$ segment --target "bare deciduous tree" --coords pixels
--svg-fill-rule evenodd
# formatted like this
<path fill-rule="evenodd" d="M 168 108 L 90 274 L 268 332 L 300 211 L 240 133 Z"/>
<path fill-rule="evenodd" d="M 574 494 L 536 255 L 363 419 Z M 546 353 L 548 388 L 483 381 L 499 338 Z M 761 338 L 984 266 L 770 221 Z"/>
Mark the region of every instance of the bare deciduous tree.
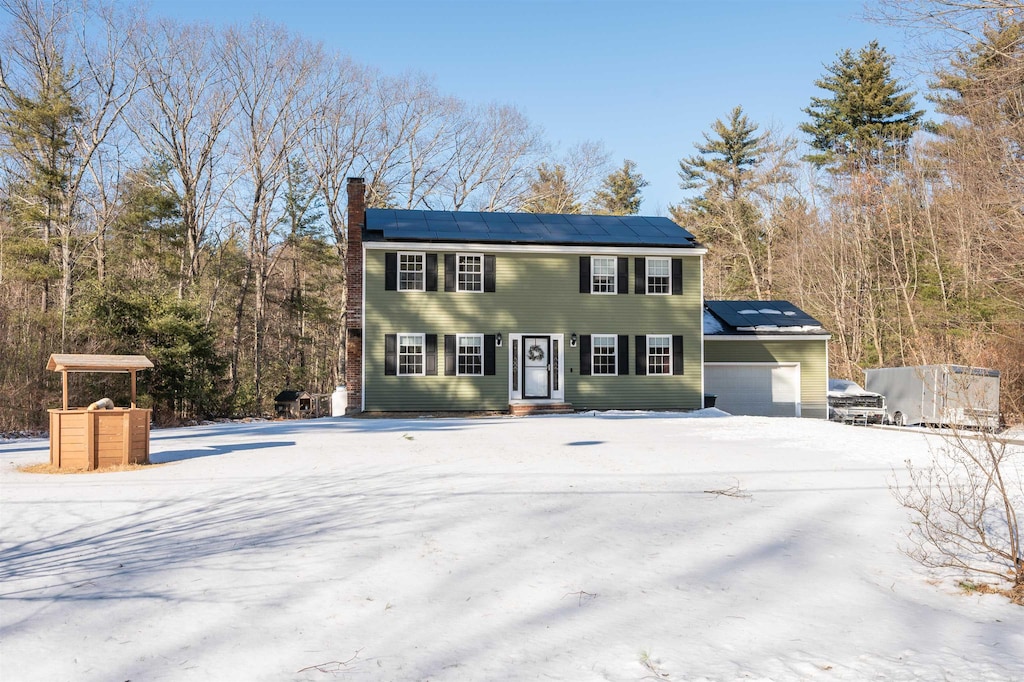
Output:
<path fill-rule="evenodd" d="M 934 452 L 930 466 L 920 467 L 906 462 L 908 481 L 893 485 L 894 496 L 910 513 L 913 527 L 908 534 L 909 544 L 902 549 L 911 557 L 926 567 L 955 569 L 967 576 L 995 579 L 1004 585 L 1009 582 L 1008 597 L 1024 606 L 1024 550 L 1021 532 L 1021 514 L 1024 509 L 1024 483 L 1021 466 L 1022 448 L 992 433 L 968 434 L 954 429 L 943 447 Z"/>

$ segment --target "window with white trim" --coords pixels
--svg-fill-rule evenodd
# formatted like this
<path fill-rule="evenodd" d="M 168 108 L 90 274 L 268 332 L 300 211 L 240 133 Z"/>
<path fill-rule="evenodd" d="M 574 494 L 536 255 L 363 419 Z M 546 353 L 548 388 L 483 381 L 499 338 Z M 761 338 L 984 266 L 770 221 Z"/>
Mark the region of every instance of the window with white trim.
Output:
<path fill-rule="evenodd" d="M 617 375 L 618 364 L 617 359 L 617 335 L 600 335 L 596 334 L 592 336 L 592 348 L 591 352 L 592 364 L 592 375 Z"/>
<path fill-rule="evenodd" d="M 616 287 L 617 279 L 617 257 L 592 256 L 591 261 L 591 293 L 608 293 L 613 294 L 617 293 Z"/>
<path fill-rule="evenodd" d="M 424 375 L 424 353 L 425 349 L 424 334 L 398 334 L 397 344 L 398 348 L 398 360 L 397 375 Z"/>
<path fill-rule="evenodd" d="M 483 334 L 458 334 L 457 339 L 457 375 L 464 376 L 483 376 Z"/>
<path fill-rule="evenodd" d="M 646 264 L 647 294 L 671 294 L 671 258 L 646 258 Z"/>
<path fill-rule="evenodd" d="M 647 335 L 647 375 L 672 375 L 672 339 L 671 335 Z"/>
<path fill-rule="evenodd" d="M 482 292 L 484 288 L 483 283 L 484 271 L 483 256 L 478 254 L 457 254 L 457 291 L 476 292 Z"/>
<path fill-rule="evenodd" d="M 398 257 L 398 290 L 403 291 L 425 291 L 425 255 L 421 252 L 399 252 Z"/>

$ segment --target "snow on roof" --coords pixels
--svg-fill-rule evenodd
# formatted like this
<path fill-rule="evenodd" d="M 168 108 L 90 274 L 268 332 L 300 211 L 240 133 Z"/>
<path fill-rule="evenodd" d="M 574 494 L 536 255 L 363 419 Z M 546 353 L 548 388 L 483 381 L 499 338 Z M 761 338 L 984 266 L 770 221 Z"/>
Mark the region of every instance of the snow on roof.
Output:
<path fill-rule="evenodd" d="M 724 332 L 724 329 L 720 321 L 708 310 L 704 310 L 703 315 L 703 334 L 720 334 Z"/>
<path fill-rule="evenodd" d="M 733 301 L 707 300 L 705 303 L 704 334 L 759 333 L 792 334 L 797 333 L 823 333 L 824 329 L 818 321 L 787 301 Z"/>

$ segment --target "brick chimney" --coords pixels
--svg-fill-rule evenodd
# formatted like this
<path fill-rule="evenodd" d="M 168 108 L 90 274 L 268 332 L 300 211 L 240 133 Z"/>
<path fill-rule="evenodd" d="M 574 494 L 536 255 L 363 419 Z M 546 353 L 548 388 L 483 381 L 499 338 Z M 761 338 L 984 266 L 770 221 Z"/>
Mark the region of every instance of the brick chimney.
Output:
<path fill-rule="evenodd" d="M 347 224 L 348 237 L 346 267 L 347 296 L 346 361 L 346 382 L 348 406 L 346 412 L 350 414 L 362 411 L 362 374 L 363 368 L 362 357 L 363 285 L 363 254 L 362 233 L 365 226 L 365 183 L 362 177 L 349 177 L 347 181 L 348 215 Z"/>

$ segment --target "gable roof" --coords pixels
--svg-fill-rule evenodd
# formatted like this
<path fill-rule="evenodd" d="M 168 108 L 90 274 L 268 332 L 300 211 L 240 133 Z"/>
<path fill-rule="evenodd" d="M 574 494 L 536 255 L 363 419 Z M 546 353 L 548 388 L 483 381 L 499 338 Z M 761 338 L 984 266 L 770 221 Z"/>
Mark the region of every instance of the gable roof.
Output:
<path fill-rule="evenodd" d="M 651 246 L 675 248 L 702 248 L 694 236 L 669 219 L 662 217 L 550 214 L 367 209 L 363 241 L 406 241 L 573 245 L 628 246 Z"/>
<path fill-rule="evenodd" d="M 705 300 L 704 331 L 705 336 L 726 335 L 819 335 L 827 333 L 823 328 L 820 322 L 789 302 L 781 300 L 765 301 L 735 300 Z"/>

